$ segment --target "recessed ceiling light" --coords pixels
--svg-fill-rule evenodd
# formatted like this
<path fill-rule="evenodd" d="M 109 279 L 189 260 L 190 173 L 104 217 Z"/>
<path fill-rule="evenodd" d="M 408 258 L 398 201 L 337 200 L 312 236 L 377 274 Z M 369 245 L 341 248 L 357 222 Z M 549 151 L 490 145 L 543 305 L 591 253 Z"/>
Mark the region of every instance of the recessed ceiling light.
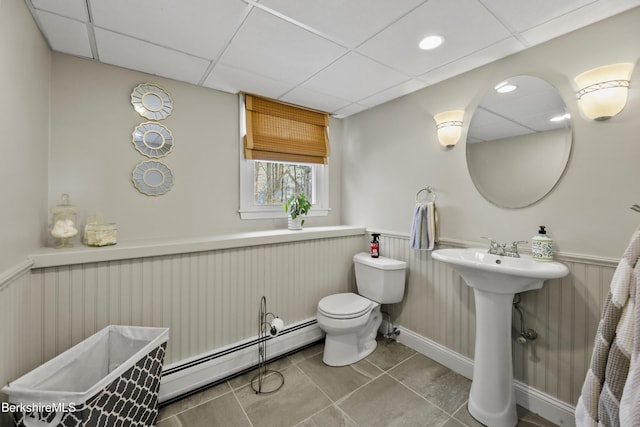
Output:
<path fill-rule="evenodd" d="M 426 37 L 420 41 L 419 45 L 420 49 L 427 50 L 435 49 L 443 43 L 444 39 L 442 36 L 436 35 L 432 35 Z"/>
<path fill-rule="evenodd" d="M 517 89 L 517 85 L 511 84 L 506 81 L 504 81 L 495 86 L 494 89 L 499 93 L 508 93 L 513 91 Z"/>

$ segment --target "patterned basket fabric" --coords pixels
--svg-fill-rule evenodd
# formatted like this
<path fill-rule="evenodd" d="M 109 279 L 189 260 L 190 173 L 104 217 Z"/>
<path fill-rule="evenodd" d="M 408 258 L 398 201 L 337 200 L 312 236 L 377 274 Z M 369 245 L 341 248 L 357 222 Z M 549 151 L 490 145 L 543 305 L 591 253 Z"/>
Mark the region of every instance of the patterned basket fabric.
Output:
<path fill-rule="evenodd" d="M 80 426 L 95 427 L 115 427 L 154 426 L 158 415 L 158 397 L 164 356 L 166 349 L 166 341 L 149 353 L 109 385 L 84 403 L 76 405 L 73 411 L 65 412 L 57 425 L 65 427 L 76 427 Z M 25 426 L 24 420 L 25 416 L 49 423 L 53 423 L 59 414 L 55 412 L 42 412 L 38 413 L 14 413 L 14 418 L 17 426 L 21 427 Z"/>

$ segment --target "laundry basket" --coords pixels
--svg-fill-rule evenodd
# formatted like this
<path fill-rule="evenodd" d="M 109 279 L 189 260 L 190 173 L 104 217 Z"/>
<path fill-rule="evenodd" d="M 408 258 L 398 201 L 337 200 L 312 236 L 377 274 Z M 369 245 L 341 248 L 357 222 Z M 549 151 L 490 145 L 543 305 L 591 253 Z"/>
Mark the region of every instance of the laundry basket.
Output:
<path fill-rule="evenodd" d="M 158 413 L 158 394 L 165 351 L 170 329 L 111 325 L 98 332 L 75 346 L 1 389 L 9 396 L 10 408 L 17 426 L 33 427 L 56 426 L 70 427 L 81 426 L 101 427 L 128 426 L 154 426 Z"/>

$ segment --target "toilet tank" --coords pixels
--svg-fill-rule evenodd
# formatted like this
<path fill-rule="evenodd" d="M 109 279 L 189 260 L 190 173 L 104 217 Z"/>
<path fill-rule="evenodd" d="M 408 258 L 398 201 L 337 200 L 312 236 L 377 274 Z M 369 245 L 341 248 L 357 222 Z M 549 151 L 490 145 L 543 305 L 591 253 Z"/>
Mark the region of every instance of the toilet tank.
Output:
<path fill-rule="evenodd" d="M 372 258 L 369 253 L 357 253 L 353 258 L 355 270 L 356 283 L 359 294 L 367 298 L 382 304 L 388 304 L 400 302 L 403 298 L 405 287 L 406 269 L 407 265 L 406 262 L 384 257 Z"/>

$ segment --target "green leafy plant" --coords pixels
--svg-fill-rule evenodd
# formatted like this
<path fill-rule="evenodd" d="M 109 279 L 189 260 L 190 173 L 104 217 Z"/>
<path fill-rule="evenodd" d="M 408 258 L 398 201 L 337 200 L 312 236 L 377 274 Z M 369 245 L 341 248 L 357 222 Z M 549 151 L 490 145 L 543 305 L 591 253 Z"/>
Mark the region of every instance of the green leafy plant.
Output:
<path fill-rule="evenodd" d="M 306 215 L 310 210 L 312 206 L 311 202 L 307 198 L 307 196 L 303 193 L 301 193 L 288 199 L 287 201 L 283 203 L 283 207 L 284 211 L 290 215 L 292 219 L 296 219 L 300 215 Z M 301 225 L 304 225 L 304 218 L 301 222 Z"/>

